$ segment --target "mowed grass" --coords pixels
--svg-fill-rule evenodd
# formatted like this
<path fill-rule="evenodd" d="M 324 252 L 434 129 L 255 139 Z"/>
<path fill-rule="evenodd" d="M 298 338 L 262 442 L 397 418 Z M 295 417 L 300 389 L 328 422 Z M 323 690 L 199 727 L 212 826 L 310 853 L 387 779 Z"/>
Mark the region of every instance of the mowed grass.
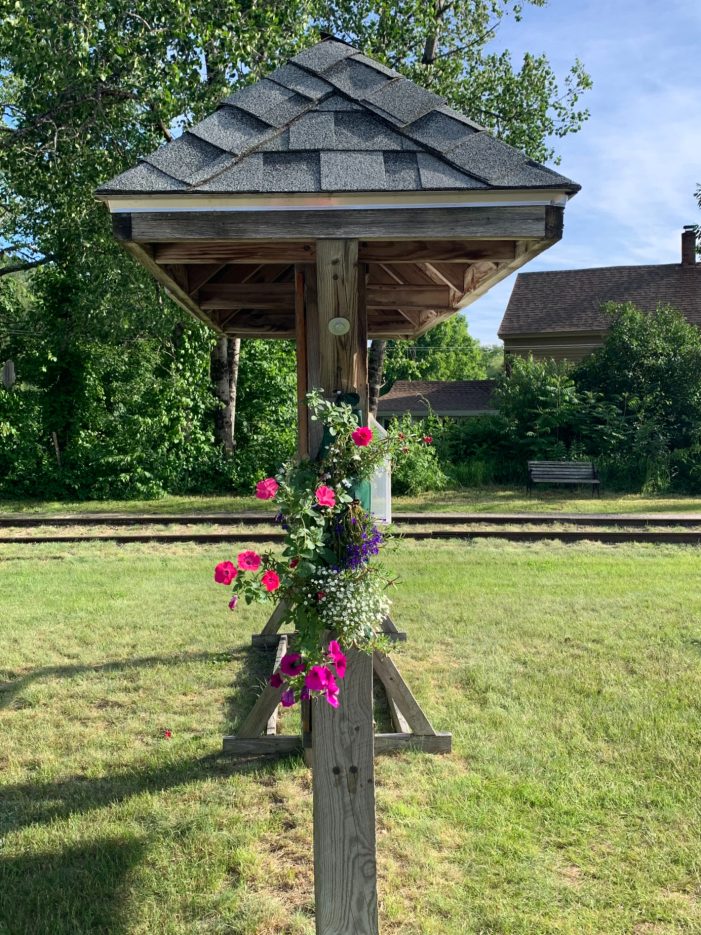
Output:
<path fill-rule="evenodd" d="M 377 760 L 377 817 L 382 931 L 407 935 L 661 935 L 701 932 L 701 552 L 692 548 L 539 544 L 406 542 L 391 561 L 403 579 L 395 598 L 395 618 L 411 639 L 395 658 L 437 728 L 454 732 L 454 754 L 444 757 L 407 754 Z M 226 610 L 225 590 L 211 581 L 212 565 L 225 555 L 219 547 L 82 545 L 64 546 L 0 546 L 0 932 L 4 935 L 197 935 L 310 935 L 313 931 L 310 774 L 299 761 L 244 764 L 220 756 L 221 739 L 245 712 L 271 660 L 250 654 L 250 635 L 264 622 L 264 608 Z"/>
<path fill-rule="evenodd" d="M 622 494 L 604 491 L 600 497 L 592 497 L 589 488 L 537 487 L 530 497 L 523 487 L 478 487 L 444 491 L 413 496 L 394 496 L 393 507 L 396 512 L 472 512 L 479 513 L 542 512 L 609 513 L 701 513 L 701 497 L 678 495 L 645 496 L 641 494 Z M 159 500 L 55 501 L 21 500 L 0 500 L 0 516 L 9 513 L 65 514 L 80 513 L 140 513 L 144 514 L 225 513 L 258 510 L 274 512 L 274 504 L 258 500 L 253 496 L 220 495 L 216 496 L 169 496 Z"/>

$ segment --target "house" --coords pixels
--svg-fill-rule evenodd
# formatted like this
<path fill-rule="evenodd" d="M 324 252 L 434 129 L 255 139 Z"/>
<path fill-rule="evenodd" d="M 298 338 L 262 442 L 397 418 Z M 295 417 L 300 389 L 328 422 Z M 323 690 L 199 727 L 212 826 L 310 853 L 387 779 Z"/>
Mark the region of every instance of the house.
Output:
<path fill-rule="evenodd" d="M 518 275 L 498 333 L 504 344 L 505 354 L 532 355 L 537 359 L 552 358 L 577 362 L 602 345 L 610 320 L 602 308 L 608 302 L 631 302 L 644 311 L 653 311 L 660 305 L 670 305 L 677 309 L 692 323 L 701 327 L 701 264 L 696 263 L 696 228 L 685 228 L 682 234 L 681 262 L 676 264 L 623 266 L 527 273 Z"/>
<path fill-rule="evenodd" d="M 397 380 L 386 394 L 380 397 L 377 416 L 378 421 L 385 424 L 393 417 L 400 418 L 407 413 L 418 420 L 430 414 L 443 417 L 463 418 L 473 416 L 493 414 L 497 411 L 491 399 L 496 380 L 428 381 Z"/>

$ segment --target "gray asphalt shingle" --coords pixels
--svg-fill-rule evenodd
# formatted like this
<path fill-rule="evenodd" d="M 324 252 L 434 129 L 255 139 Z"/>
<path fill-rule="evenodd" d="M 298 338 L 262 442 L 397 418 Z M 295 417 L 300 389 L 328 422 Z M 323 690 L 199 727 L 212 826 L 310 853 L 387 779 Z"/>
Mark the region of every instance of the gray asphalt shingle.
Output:
<path fill-rule="evenodd" d="M 189 186 L 156 168 L 147 162 L 142 162 L 120 175 L 109 184 L 109 190 L 126 193 L 147 190 L 154 192 L 187 191 Z"/>
<path fill-rule="evenodd" d="M 444 103 L 442 98 L 404 78 L 399 78 L 387 82 L 378 90 L 367 97 L 370 102 L 387 114 L 401 126 L 412 123 L 431 110 Z"/>
<path fill-rule="evenodd" d="M 316 113 L 312 112 L 304 115 L 292 123 L 289 129 L 289 146 L 291 150 L 308 150 L 335 149 L 335 115 L 331 113 Z"/>
<path fill-rule="evenodd" d="M 380 72 L 352 58 L 346 58 L 336 64 L 324 74 L 325 79 L 333 84 L 336 88 L 354 99 L 364 100 L 392 80 Z"/>
<path fill-rule="evenodd" d="M 233 156 L 189 133 L 185 134 L 173 141 L 166 144 L 145 158 L 147 162 L 179 181 L 194 184 L 206 175 L 220 170 L 233 161 Z"/>
<path fill-rule="evenodd" d="M 391 129 L 387 125 L 370 113 L 366 112 L 341 112 L 335 114 L 335 149 L 356 149 L 385 151 L 388 150 L 400 150 L 404 149 L 402 136 Z"/>
<path fill-rule="evenodd" d="M 437 151 L 448 152 L 462 142 L 470 135 L 477 131 L 437 110 L 433 110 L 403 128 L 403 133 Z"/>
<path fill-rule="evenodd" d="M 559 174 L 532 161 L 445 104 L 444 100 L 341 42 L 325 40 L 304 51 L 267 77 L 234 93 L 213 113 L 186 133 L 146 157 L 142 164 L 100 187 L 99 193 L 186 191 L 249 192 L 416 191 L 482 188 L 562 188 L 574 192 L 579 187 Z"/>
<path fill-rule="evenodd" d="M 416 154 L 411 152 L 388 152 L 384 155 L 386 190 L 395 191 L 420 190 L 421 186 Z"/>
<path fill-rule="evenodd" d="M 289 62 L 279 68 L 269 76 L 271 80 L 287 88 L 300 93 L 316 101 L 332 91 L 334 87 L 324 80 L 309 73 Z"/>
<path fill-rule="evenodd" d="M 321 190 L 319 161 L 321 157 L 319 153 L 302 152 L 290 153 L 263 153 L 264 184 L 263 191 L 272 192 L 315 192 Z"/>
<path fill-rule="evenodd" d="M 312 106 L 314 102 L 309 98 L 282 86 L 269 79 L 265 78 L 240 90 L 226 99 L 224 103 L 238 107 L 277 127 L 281 127 Z"/>
<path fill-rule="evenodd" d="M 416 156 L 422 188 L 426 190 L 455 189 L 464 189 L 485 188 L 484 183 L 449 165 L 431 154 L 418 152 Z"/>
<path fill-rule="evenodd" d="M 445 157 L 461 168 L 496 187 L 524 187 L 551 186 L 569 181 L 555 172 L 533 162 L 507 144 L 493 137 L 487 131 L 469 135 L 463 143 L 448 152 Z"/>
<path fill-rule="evenodd" d="M 221 149 L 237 154 L 242 153 L 252 148 L 276 132 L 272 125 L 237 107 L 223 106 L 212 114 L 190 129 L 190 133 Z"/>
<path fill-rule="evenodd" d="M 332 40 L 325 40 L 303 51 L 291 59 L 292 63 L 314 72 L 323 73 L 340 60 L 350 56 L 359 54 L 359 50 L 353 48 L 343 43 Z"/>
<path fill-rule="evenodd" d="M 330 152 L 321 151 L 320 155 L 321 175 L 321 191 L 347 191 L 384 190 L 386 181 L 383 154 L 379 152 L 356 151 Z"/>

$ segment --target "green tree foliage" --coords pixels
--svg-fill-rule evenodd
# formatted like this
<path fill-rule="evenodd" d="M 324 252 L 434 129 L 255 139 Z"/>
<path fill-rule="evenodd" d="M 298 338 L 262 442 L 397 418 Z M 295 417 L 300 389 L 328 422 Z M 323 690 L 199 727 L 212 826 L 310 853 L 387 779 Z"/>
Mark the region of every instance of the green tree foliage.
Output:
<path fill-rule="evenodd" d="M 578 386 L 601 393 L 606 400 L 617 407 L 628 427 L 625 449 L 615 454 L 625 460 L 627 455 L 644 472 L 643 481 L 650 489 L 667 486 L 672 482 L 687 483 L 701 481 L 701 333 L 677 311 L 669 307 L 660 307 L 653 313 L 646 314 L 629 304 L 608 307 L 613 320 L 605 345 L 583 362 L 574 374 Z"/>
<path fill-rule="evenodd" d="M 106 212 L 92 197 L 93 189 L 213 109 L 233 85 L 252 82 L 328 30 L 438 92 L 535 158 L 551 155 L 551 140 L 577 129 L 586 116 L 577 99 L 590 82 L 578 62 L 560 83 L 543 56 L 529 56 L 515 65 L 508 54 L 492 55 L 486 47 L 506 15 L 519 16 L 520 5 L 510 0 L 399 1 L 237 0 L 198 3 L 115 0 L 107 5 L 91 0 L 0 0 L 0 87 L 4 104 L 0 124 L 0 242 L 5 260 L 0 277 L 10 269 L 34 269 L 27 302 L 13 302 L 0 321 L 5 323 L 4 354 L 15 358 L 21 382 L 3 402 L 3 424 L 23 450 L 24 490 L 41 495 L 48 483 L 56 495 L 143 495 L 236 482 L 251 460 L 292 446 L 293 355 L 244 341 L 240 379 L 236 464 L 224 464 L 211 441 L 212 404 L 207 372 L 211 337 L 197 322 L 190 321 L 113 242 Z M 21 477 L 4 466 L 0 484 L 16 491 Z M 466 345 L 451 365 L 470 359 Z M 268 391 L 282 393 L 273 409 Z M 54 454 L 55 432 L 61 465 Z"/>
<path fill-rule="evenodd" d="M 455 315 L 413 341 L 388 341 L 384 367 L 385 381 L 388 385 L 397 380 L 451 380 L 480 379 L 487 375 L 479 343 L 469 335 L 466 318 L 461 315 Z"/>

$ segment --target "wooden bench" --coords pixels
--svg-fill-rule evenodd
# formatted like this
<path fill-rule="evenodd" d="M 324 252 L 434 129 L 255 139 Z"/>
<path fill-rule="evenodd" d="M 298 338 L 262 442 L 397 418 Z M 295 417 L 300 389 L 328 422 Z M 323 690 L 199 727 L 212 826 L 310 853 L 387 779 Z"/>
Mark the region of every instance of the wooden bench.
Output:
<path fill-rule="evenodd" d="M 528 481 L 527 488 L 530 495 L 535 484 L 550 484 L 591 485 L 593 497 L 595 489 L 600 496 L 600 483 L 594 463 L 583 461 L 528 461 Z"/>

